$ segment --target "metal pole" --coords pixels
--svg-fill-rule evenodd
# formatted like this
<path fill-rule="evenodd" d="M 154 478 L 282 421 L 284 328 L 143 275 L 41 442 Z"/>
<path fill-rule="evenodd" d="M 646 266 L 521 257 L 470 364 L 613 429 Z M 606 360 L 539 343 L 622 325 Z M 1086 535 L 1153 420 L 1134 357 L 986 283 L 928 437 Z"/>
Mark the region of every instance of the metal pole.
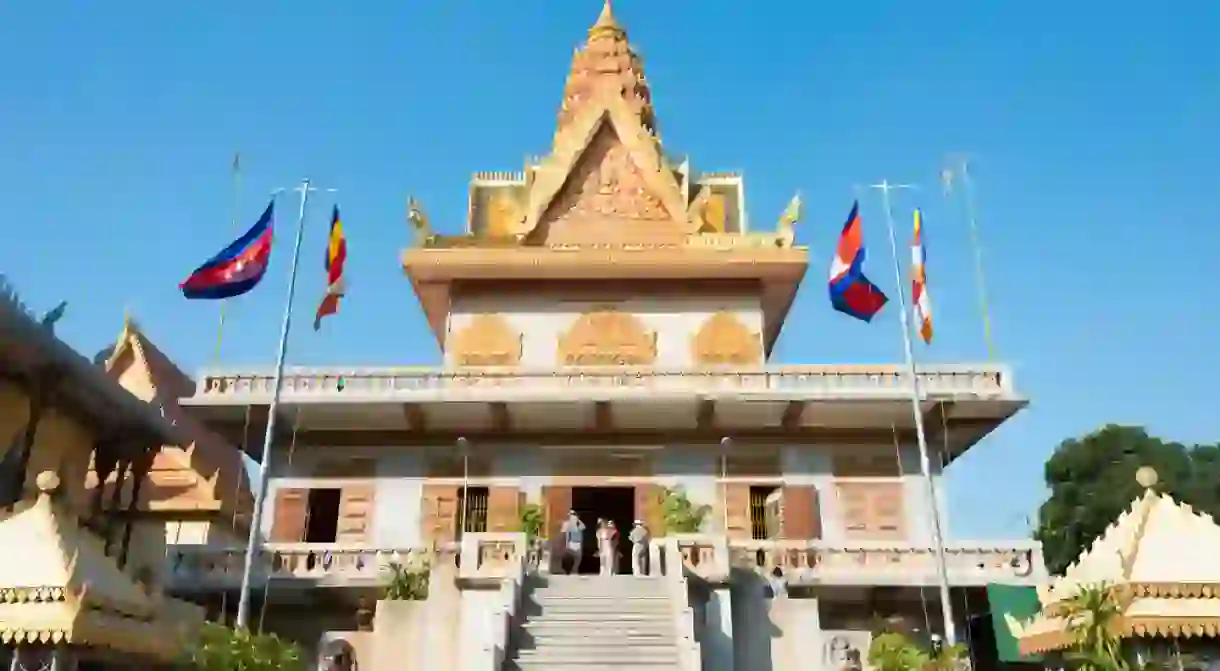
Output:
<path fill-rule="evenodd" d="M 722 450 L 721 449 L 720 469 L 721 481 L 720 486 L 722 502 L 723 532 L 726 538 L 729 532 L 728 488 L 727 475 L 727 453 L 732 443 L 732 439 L 728 437 L 723 437 L 720 442 Z"/>
<path fill-rule="evenodd" d="M 461 508 L 459 512 L 459 523 L 458 538 L 462 538 L 465 532 L 468 504 L 469 506 L 468 497 L 469 473 L 468 466 L 468 449 L 469 443 L 467 439 L 463 437 L 459 437 L 456 441 L 463 457 L 463 476 Z"/>
<path fill-rule="evenodd" d="M 240 152 L 236 152 L 233 157 L 232 170 L 232 188 L 233 192 L 232 215 L 232 225 L 234 229 L 238 230 L 240 187 Z M 219 365 L 221 358 L 224 327 L 225 327 L 227 299 L 220 301 L 219 312 L 219 318 L 215 354 L 215 363 Z"/>
<path fill-rule="evenodd" d="M 923 471 L 933 519 L 933 540 L 939 575 L 940 598 L 946 641 L 949 646 L 956 645 L 956 637 L 944 546 L 935 482 L 931 472 L 931 466 L 921 407 L 921 392 L 914 359 L 905 294 L 889 195 L 890 190 L 897 188 L 910 188 L 910 185 L 894 185 L 884 181 L 872 187 L 881 191 L 893 261 L 900 312 L 900 320 L 908 374 L 911 380 L 911 402 L 917 437 L 921 466 Z"/>
<path fill-rule="evenodd" d="M 969 173 L 969 163 L 967 159 L 963 159 L 960 170 L 967 213 L 971 244 L 973 249 L 975 272 L 978 295 L 984 330 L 985 343 L 988 359 L 994 361 L 995 355 L 988 296 L 983 266 L 983 260 L 977 221 L 972 182 Z"/>
<path fill-rule="evenodd" d="M 278 407 L 281 398 L 283 373 L 291 325 L 292 309 L 301 246 L 303 237 L 307 199 L 311 190 L 310 182 L 307 177 L 297 189 L 301 195 L 296 234 L 275 370 L 272 394 L 263 446 L 258 488 L 255 493 L 254 506 L 244 559 L 236 624 L 238 629 L 247 629 L 250 605 L 251 580 L 254 558 L 260 545 L 261 526 L 270 471 L 270 460 Z"/>

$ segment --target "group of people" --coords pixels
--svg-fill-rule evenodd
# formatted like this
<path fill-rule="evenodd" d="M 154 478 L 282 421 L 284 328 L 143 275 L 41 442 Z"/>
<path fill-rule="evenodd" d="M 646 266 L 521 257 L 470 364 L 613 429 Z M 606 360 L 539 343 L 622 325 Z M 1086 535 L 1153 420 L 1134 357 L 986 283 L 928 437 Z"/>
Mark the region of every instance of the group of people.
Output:
<path fill-rule="evenodd" d="M 561 527 L 564 555 L 562 563 L 567 573 L 578 573 L 583 556 L 584 535 L 586 526 L 574 510 L 569 510 L 567 519 Z M 597 521 L 596 538 L 598 546 L 596 554 L 600 560 L 600 574 L 606 576 L 618 574 L 618 554 L 619 532 L 614 521 L 600 518 Z M 632 529 L 627 536 L 631 545 L 631 571 L 633 575 L 647 575 L 648 548 L 650 536 L 647 528 L 641 520 L 635 520 Z"/>

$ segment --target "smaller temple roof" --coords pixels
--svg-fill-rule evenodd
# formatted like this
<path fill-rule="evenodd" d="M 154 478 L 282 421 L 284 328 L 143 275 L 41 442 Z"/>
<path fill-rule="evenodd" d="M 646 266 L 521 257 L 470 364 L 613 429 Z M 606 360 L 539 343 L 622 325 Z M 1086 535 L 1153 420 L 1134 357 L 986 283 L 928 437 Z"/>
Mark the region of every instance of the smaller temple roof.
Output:
<path fill-rule="evenodd" d="M 1123 606 L 1120 629 L 1123 636 L 1220 636 L 1220 564 L 1214 559 L 1220 555 L 1220 527 L 1212 517 L 1155 490 L 1157 475 L 1153 468 L 1140 468 L 1136 478 L 1146 490 L 1063 574 L 1038 592 L 1043 610 L 1029 623 L 1007 622 L 1024 654 L 1064 648 L 1072 644 L 1068 621 L 1062 617 L 1066 603 L 1086 587 L 1108 586 Z"/>
<path fill-rule="evenodd" d="M 108 648 L 121 652 L 167 660 L 178 658 L 189 632 L 204 621 L 203 609 L 156 594 L 124 573 L 106 553 L 101 540 L 80 526 L 74 514 L 58 501 L 59 477 L 51 472 L 43 472 L 36 478 L 40 494 L 33 504 L 0 523 L 0 547 L 21 549 L 0 554 L 0 642 L 7 644 L 41 644 L 58 643 Z"/>
<path fill-rule="evenodd" d="M 125 315 L 123 328 L 113 346 L 102 352 L 105 356 L 101 364 L 107 374 L 134 395 L 148 402 L 158 402 L 187 438 L 182 447 L 165 445 L 156 455 L 148 477 L 150 488 L 145 495 L 149 510 L 169 514 L 193 512 L 223 513 L 240 527 L 245 523 L 253 504 L 252 488 L 238 448 L 179 409 L 179 399 L 194 394 L 196 383 L 172 361 L 147 335 L 129 315 Z"/>

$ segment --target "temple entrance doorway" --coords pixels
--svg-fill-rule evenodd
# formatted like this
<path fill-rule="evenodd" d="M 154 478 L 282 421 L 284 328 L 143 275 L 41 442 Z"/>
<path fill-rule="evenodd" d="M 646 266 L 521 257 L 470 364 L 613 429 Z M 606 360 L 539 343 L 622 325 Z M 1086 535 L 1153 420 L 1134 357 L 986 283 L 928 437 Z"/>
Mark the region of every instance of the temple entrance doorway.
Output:
<path fill-rule="evenodd" d="M 619 574 L 630 574 L 630 547 L 627 538 L 635 518 L 635 491 L 633 487 L 573 487 L 572 492 L 572 508 L 586 525 L 582 543 L 583 553 L 581 564 L 573 573 L 590 574 L 599 574 L 602 558 L 596 556 L 598 548 L 596 533 L 599 518 L 613 521 L 620 532 L 617 549 Z"/>

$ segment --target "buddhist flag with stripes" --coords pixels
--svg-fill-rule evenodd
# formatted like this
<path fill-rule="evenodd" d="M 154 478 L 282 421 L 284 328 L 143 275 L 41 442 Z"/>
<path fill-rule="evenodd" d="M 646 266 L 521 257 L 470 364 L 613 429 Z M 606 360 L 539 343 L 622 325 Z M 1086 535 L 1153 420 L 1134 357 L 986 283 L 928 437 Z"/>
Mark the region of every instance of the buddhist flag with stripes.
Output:
<path fill-rule="evenodd" d="M 347 251 L 346 242 L 337 204 L 333 209 L 324 265 L 327 276 L 327 290 L 317 309 L 314 325 L 314 331 L 320 330 L 322 318 L 338 312 L 340 300 L 345 295 L 344 278 L 344 269 Z"/>
<path fill-rule="evenodd" d="M 917 208 L 914 212 L 914 229 L 912 247 L 912 296 L 914 316 L 917 324 L 920 336 L 925 343 L 930 344 L 933 336 L 932 307 L 927 285 L 926 266 L 926 250 L 923 241 L 922 212 Z"/>

